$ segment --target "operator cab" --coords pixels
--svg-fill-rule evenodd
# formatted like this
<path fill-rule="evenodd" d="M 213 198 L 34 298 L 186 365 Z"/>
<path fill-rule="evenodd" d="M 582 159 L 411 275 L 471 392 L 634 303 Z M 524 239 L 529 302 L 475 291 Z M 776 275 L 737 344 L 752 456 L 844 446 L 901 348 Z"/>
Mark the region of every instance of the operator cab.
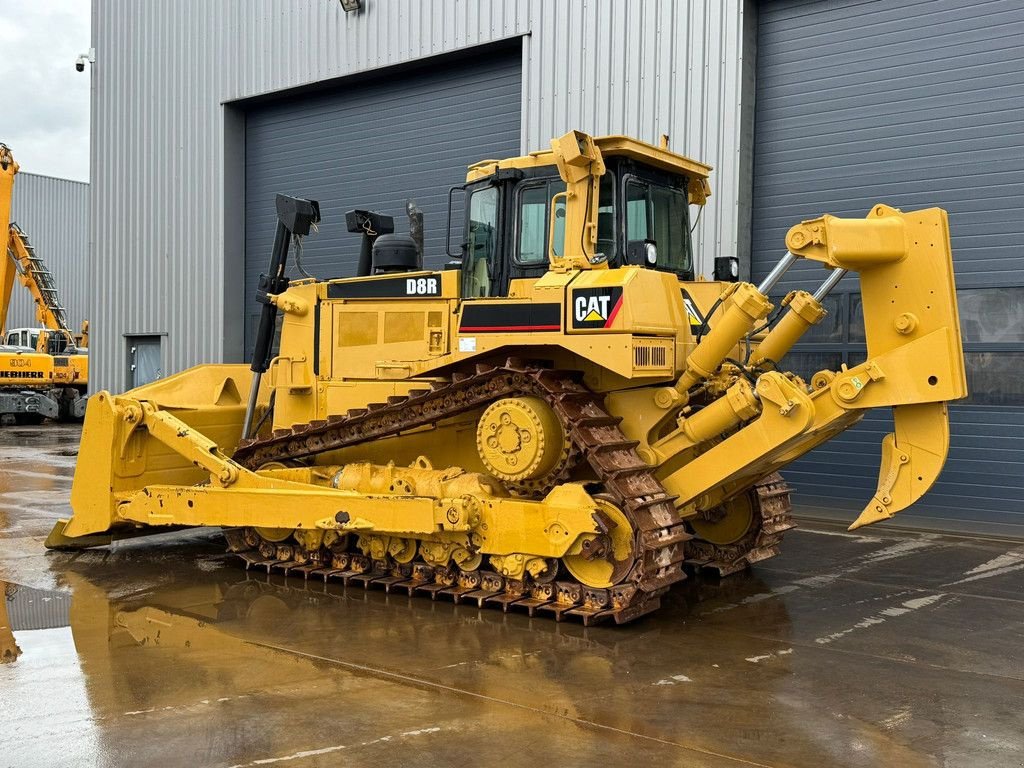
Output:
<path fill-rule="evenodd" d="M 500 167 L 507 163 L 490 161 L 471 167 L 470 179 L 477 168 L 491 173 L 480 173 L 464 187 L 467 196 L 464 241 L 462 245 L 462 298 L 507 297 L 511 280 L 540 277 L 548 271 L 549 229 L 554 228 L 552 244 L 556 255 L 562 255 L 564 236 L 564 197 L 555 197 L 567 189 L 552 161 L 543 162 L 543 152 L 509 161 L 509 165 L 536 157 L 533 167 Z M 597 224 L 597 253 L 603 254 L 611 268 L 633 265 L 674 273 L 681 280 L 694 280 L 689 204 L 705 202 L 707 167 L 652 146 L 629 140 L 639 150 L 619 155 L 604 151 L 605 173 L 600 179 Z M 645 151 L 680 161 L 689 167 L 675 169 L 644 162 L 635 155 Z"/>
<path fill-rule="evenodd" d="M 16 328 L 7 332 L 4 338 L 5 345 L 21 347 L 34 352 L 39 351 L 40 334 L 46 334 L 45 341 L 46 350 L 40 350 L 52 356 L 70 354 L 77 354 L 81 352 L 76 346 L 70 335 L 63 331 L 57 331 L 38 328 Z"/>
<path fill-rule="evenodd" d="M 20 347 L 36 351 L 41 330 L 37 328 L 16 328 L 7 332 L 3 343 L 8 346 Z"/>

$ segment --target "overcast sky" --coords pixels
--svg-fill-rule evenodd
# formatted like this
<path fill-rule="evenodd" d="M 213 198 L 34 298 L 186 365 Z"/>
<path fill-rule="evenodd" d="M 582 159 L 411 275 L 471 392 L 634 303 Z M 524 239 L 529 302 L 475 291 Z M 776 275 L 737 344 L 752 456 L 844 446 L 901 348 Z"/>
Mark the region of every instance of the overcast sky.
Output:
<path fill-rule="evenodd" d="M 77 73 L 74 60 L 90 48 L 90 0 L 0 0 L 0 38 L 3 42 L 0 57 L 0 87 L 4 95 L 0 113 L 0 141 L 9 145 L 22 171 L 85 181 L 89 179 L 89 122 L 90 72 Z"/>

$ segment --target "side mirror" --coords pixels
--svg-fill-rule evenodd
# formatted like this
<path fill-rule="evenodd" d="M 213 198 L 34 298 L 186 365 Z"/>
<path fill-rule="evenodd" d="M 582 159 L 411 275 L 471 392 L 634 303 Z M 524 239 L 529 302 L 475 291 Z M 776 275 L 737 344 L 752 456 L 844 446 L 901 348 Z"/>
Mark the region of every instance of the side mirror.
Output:
<path fill-rule="evenodd" d="M 627 242 L 626 249 L 626 264 L 634 266 L 653 267 L 657 265 L 658 257 L 655 240 L 636 240 Z"/>
<path fill-rule="evenodd" d="M 738 282 L 739 278 L 739 261 L 738 257 L 733 256 L 715 257 L 713 276 L 715 281 L 732 282 Z"/>

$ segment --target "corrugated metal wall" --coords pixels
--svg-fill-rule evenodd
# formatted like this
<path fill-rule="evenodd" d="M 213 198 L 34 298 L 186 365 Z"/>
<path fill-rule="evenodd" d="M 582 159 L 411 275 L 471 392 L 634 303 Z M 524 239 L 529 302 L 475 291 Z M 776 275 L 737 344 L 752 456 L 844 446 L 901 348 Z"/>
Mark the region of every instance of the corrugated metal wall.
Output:
<path fill-rule="evenodd" d="M 521 57 L 517 51 L 499 54 L 489 49 L 487 55 L 413 70 L 398 78 L 377 78 L 341 89 L 331 89 L 300 100 L 289 98 L 252 108 L 246 115 L 245 276 L 246 356 L 251 356 L 262 306 L 254 298 L 260 273 L 266 272 L 276 230 L 275 195 L 280 193 L 317 199 L 323 217 L 315 236 L 305 239 L 302 257 L 304 270 L 321 278 L 355 276 L 362 237 L 346 230 L 345 211 L 363 208 L 393 216 L 397 233 L 407 232 L 406 199 L 414 198 L 424 217 L 424 268 L 438 269 L 451 259 L 445 254 L 449 187 L 464 183 L 466 165 L 482 158 L 515 155 L 519 150 L 520 125 Z M 452 196 L 452 221 L 461 222 L 463 195 Z M 384 134 L 379 130 L 382 122 L 390 127 Z"/>
<path fill-rule="evenodd" d="M 73 330 L 77 331 L 82 320 L 89 318 L 87 304 L 88 288 L 87 283 L 91 276 L 88 267 L 88 235 L 89 187 L 87 183 L 33 174 L 23 170 L 16 175 L 12 204 L 12 221 L 17 223 L 25 233 L 52 273 Z M 6 323 L 7 328 L 38 326 L 33 303 L 28 291 L 16 282 Z"/>
<path fill-rule="evenodd" d="M 70 613 L 71 593 L 37 589 L 23 586 L 0 582 L 7 590 L 0 589 L 0 599 L 5 599 L 11 630 L 16 631 L 24 631 L 64 627 L 70 624 Z M 4 591 L 10 593 L 5 598 Z"/>
<path fill-rule="evenodd" d="M 951 451 L 937 486 L 898 521 L 1016 536 L 1024 535 L 1024 251 L 1024 52 L 1024 5 L 1003 0 L 892 0 L 886 2 L 789 0 L 761 4 L 759 19 L 752 271 L 761 278 L 782 254 L 784 234 L 793 223 L 825 213 L 861 217 L 877 201 L 908 210 L 939 205 L 948 210 L 971 397 L 951 407 Z M 882 436 L 893 428 L 888 413 L 870 413 L 859 426 L 792 465 L 785 473 L 797 489 L 793 499 L 806 513 L 829 513 L 839 499 L 867 501 L 875 489 Z M 829 366 L 861 363 L 866 355 L 857 281 L 848 277 L 830 299 L 831 317 L 802 341 L 786 363 L 804 374 Z M 824 277 L 820 267 L 809 263 L 796 266 L 774 292 L 780 296 L 792 288 L 813 289 Z"/>
<path fill-rule="evenodd" d="M 744 0 L 667 0 L 663 2 L 576 0 L 366 0 L 360 14 L 344 14 L 339 3 L 322 0 L 241 0 L 140 3 L 129 0 L 93 0 L 93 40 L 98 56 L 93 69 L 92 213 L 97 282 L 105 290 L 93 313 L 92 385 L 118 389 L 124 386 L 124 334 L 166 332 L 164 371 L 173 372 L 194 363 L 241 357 L 240 335 L 226 326 L 243 322 L 234 298 L 239 258 L 225 251 L 225 163 L 236 173 L 224 103 L 519 36 L 523 39 L 522 150 L 533 150 L 572 127 L 599 133 L 630 133 L 651 141 L 668 132 L 674 148 L 715 165 L 714 196 L 698 227 L 698 255 L 705 268 L 716 252 L 745 254 L 744 165 L 740 139 L 751 109 L 741 96 L 753 63 L 743 55 Z M 242 246 L 229 234 L 229 249 Z"/>

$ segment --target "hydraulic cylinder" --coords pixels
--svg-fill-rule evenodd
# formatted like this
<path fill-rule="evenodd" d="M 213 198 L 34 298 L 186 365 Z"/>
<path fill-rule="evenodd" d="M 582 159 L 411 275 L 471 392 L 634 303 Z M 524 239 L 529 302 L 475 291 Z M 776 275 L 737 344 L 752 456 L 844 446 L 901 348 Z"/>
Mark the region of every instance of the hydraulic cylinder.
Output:
<path fill-rule="evenodd" d="M 767 362 L 778 364 L 808 329 L 820 322 L 828 314 L 821 302 L 842 278 L 847 270 L 837 269 L 831 272 L 828 277 L 813 295 L 803 291 L 793 291 L 783 299 L 782 306 L 788 307 L 788 311 L 760 343 L 750 356 L 749 362 L 754 366 Z"/>
<path fill-rule="evenodd" d="M 755 366 L 769 361 L 776 364 L 785 356 L 809 328 L 821 321 L 828 314 L 821 304 L 805 291 L 793 291 L 783 299 L 782 305 L 790 309 L 760 343 L 751 355 L 749 362 Z"/>
<path fill-rule="evenodd" d="M 713 325 L 687 359 L 685 371 L 676 383 L 675 388 L 680 394 L 684 394 L 701 381 L 711 376 L 740 341 L 753 330 L 755 324 L 764 318 L 772 307 L 765 295 L 749 283 L 737 283 L 724 303 L 724 308 Z"/>
<path fill-rule="evenodd" d="M 753 388 L 746 380 L 741 379 L 728 389 L 724 395 L 685 419 L 682 424 L 683 433 L 696 445 L 718 436 L 741 423 L 754 417 L 760 412 L 760 407 Z"/>

